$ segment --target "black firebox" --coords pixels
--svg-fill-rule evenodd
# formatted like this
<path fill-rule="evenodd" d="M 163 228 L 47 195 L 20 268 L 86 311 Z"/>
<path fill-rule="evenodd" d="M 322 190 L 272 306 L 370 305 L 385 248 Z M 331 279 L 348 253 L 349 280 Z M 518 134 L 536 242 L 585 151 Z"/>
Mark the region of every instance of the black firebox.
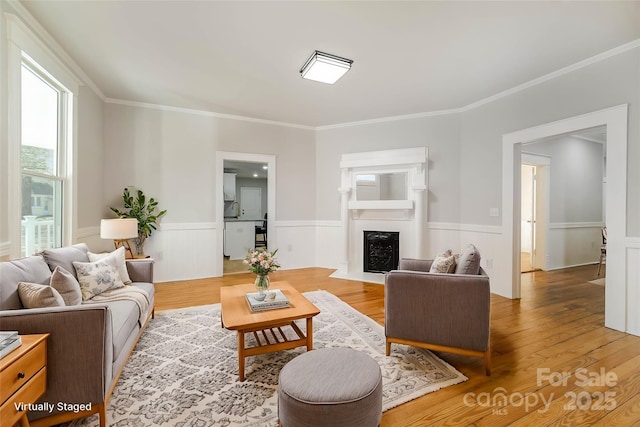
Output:
<path fill-rule="evenodd" d="M 363 248 L 364 254 L 364 272 L 370 272 L 379 273 L 386 272 L 397 269 L 399 261 L 399 232 L 373 231 L 364 231 L 364 243 Z"/>

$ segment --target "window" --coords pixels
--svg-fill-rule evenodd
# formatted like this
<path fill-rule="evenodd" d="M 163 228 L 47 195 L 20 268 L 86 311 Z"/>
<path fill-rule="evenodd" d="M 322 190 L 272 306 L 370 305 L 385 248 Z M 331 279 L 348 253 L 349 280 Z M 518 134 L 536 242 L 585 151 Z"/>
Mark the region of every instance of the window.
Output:
<path fill-rule="evenodd" d="M 20 107 L 20 154 L 21 176 L 20 187 L 21 201 L 21 256 L 27 256 L 44 249 L 62 245 L 63 227 L 63 212 L 66 171 L 67 120 L 70 115 L 70 93 L 59 83 L 33 61 L 23 58 L 21 68 Z"/>

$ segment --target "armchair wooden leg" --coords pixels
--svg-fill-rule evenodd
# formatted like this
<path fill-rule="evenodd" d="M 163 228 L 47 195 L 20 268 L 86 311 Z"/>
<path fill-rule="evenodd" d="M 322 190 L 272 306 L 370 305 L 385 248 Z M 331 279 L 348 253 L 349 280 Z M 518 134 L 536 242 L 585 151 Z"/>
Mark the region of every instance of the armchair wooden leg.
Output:
<path fill-rule="evenodd" d="M 489 347 L 486 352 L 484 354 L 484 360 L 485 372 L 487 376 L 491 376 L 491 350 Z"/>
<path fill-rule="evenodd" d="M 391 343 L 387 337 L 386 342 L 386 356 L 389 356 L 390 354 L 391 347 Z"/>

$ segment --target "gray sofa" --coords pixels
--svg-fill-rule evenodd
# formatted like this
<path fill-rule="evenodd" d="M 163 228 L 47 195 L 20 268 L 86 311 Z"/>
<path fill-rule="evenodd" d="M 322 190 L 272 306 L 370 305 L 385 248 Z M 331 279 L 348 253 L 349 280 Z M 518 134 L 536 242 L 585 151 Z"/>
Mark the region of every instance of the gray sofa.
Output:
<path fill-rule="evenodd" d="M 478 257 L 477 274 L 447 273 L 429 273 L 433 260 L 401 259 L 398 270 L 390 271 L 385 278 L 385 319 L 386 355 L 390 355 L 391 343 L 404 344 L 440 351 L 480 357 L 484 358 L 485 373 L 490 376 L 490 281 L 486 273 L 479 265 L 479 254 Z"/>
<path fill-rule="evenodd" d="M 32 425 L 50 426 L 95 413 L 99 413 L 101 426 L 106 426 L 106 405 L 124 365 L 144 329 L 154 313 L 153 259 L 127 260 L 126 266 L 134 288 L 143 289 L 149 302 L 147 313 L 140 313 L 139 305 L 129 300 L 121 300 L 102 303 L 45 308 L 24 309 L 18 293 L 18 282 L 28 282 L 48 285 L 52 272 L 58 265 L 75 275 L 73 261 L 88 262 L 88 248 L 84 243 L 72 246 L 47 250 L 38 255 L 0 263 L 0 330 L 17 330 L 21 334 L 50 333 L 47 343 L 47 390 L 40 400 L 54 405 L 53 412 L 30 412 L 28 415 Z M 58 402 L 70 404 L 91 404 L 89 410 L 77 412 L 61 412 Z"/>

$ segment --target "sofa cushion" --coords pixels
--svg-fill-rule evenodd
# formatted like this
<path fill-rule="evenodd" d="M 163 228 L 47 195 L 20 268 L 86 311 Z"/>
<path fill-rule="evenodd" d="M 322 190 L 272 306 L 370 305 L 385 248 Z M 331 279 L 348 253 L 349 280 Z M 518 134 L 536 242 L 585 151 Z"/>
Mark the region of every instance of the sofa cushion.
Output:
<path fill-rule="evenodd" d="M 51 272 L 55 270 L 55 267 L 60 266 L 71 273 L 77 278 L 77 276 L 72 262 L 89 262 L 88 253 L 88 248 L 86 244 L 82 243 L 71 246 L 45 250 L 41 253 L 48 265 Z"/>
<path fill-rule="evenodd" d="M 51 275 L 50 286 L 59 292 L 64 301 L 66 306 L 71 306 L 80 304 L 82 301 L 82 295 L 80 286 L 74 275 L 58 265 Z"/>
<path fill-rule="evenodd" d="M 0 310 L 11 310 L 24 308 L 20 300 L 18 292 L 18 282 L 27 282 L 41 284 L 49 284 L 51 273 L 43 257 L 37 255 L 24 258 L 0 263 Z"/>
<path fill-rule="evenodd" d="M 122 246 L 117 249 L 109 253 L 108 252 L 102 253 L 96 253 L 88 252 L 89 261 L 93 262 L 101 260 L 107 257 L 113 257 L 116 259 L 116 263 L 120 277 L 123 283 L 127 285 L 131 284 L 131 280 L 129 276 L 126 264 L 125 250 L 126 249 Z"/>
<path fill-rule="evenodd" d="M 61 295 L 53 288 L 51 286 L 26 282 L 20 282 L 18 285 L 18 292 L 22 303 L 24 307 L 29 308 L 58 307 L 66 305 Z"/>
<path fill-rule="evenodd" d="M 83 301 L 89 299 L 110 289 L 123 287 L 124 285 L 120 278 L 116 265 L 116 260 L 112 257 L 108 257 L 104 259 L 96 262 L 73 262 L 81 289 Z"/>
<path fill-rule="evenodd" d="M 112 324 L 113 356 L 112 362 L 116 361 L 125 347 L 133 331 L 139 327 L 139 309 L 135 302 L 127 300 L 113 301 L 106 303 L 112 312 L 111 320 Z"/>
<path fill-rule="evenodd" d="M 480 268 L 480 262 L 481 258 L 478 250 L 473 244 L 469 244 L 465 249 L 460 255 L 456 262 L 457 263 L 455 271 L 456 274 L 470 274 L 475 275 L 479 274 Z"/>

